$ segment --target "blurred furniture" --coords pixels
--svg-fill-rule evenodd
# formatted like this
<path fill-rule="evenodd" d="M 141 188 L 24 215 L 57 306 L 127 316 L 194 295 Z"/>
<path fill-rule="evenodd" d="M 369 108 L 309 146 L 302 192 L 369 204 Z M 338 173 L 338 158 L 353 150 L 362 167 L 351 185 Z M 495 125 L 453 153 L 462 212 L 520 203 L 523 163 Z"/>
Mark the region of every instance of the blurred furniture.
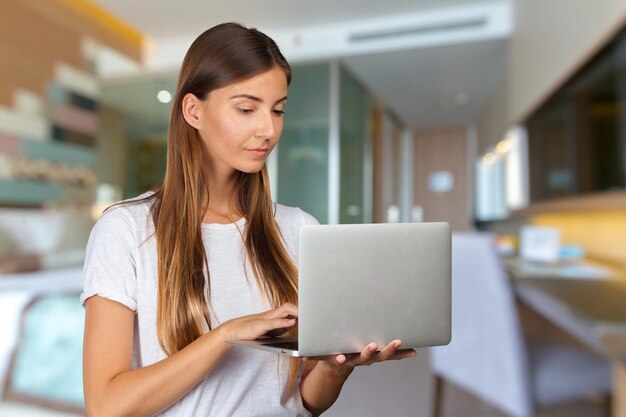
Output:
<path fill-rule="evenodd" d="M 626 417 L 626 277 L 623 270 L 606 269 L 607 273 L 595 272 L 586 276 L 573 277 L 567 265 L 541 271 L 530 269 L 518 262 L 509 262 L 507 268 L 514 280 L 515 291 L 520 300 L 577 339 L 587 347 L 610 360 L 613 365 L 613 417 Z"/>
<path fill-rule="evenodd" d="M 60 412 L 82 413 L 82 385 L 81 371 L 82 322 L 84 313 L 78 299 L 82 288 L 82 266 L 86 242 L 93 223 L 88 207 L 71 207 L 42 209 L 26 208 L 0 208 L 0 312 L 2 319 L 0 326 L 0 416 L 21 415 L 35 417 L 61 416 Z"/>
<path fill-rule="evenodd" d="M 62 292 L 81 292 L 83 283 L 82 278 L 82 264 L 62 268 L 18 273 L 0 276 L 0 294 L 7 293 L 26 293 L 32 296 Z"/>
<path fill-rule="evenodd" d="M 36 417 L 60 416 L 59 411 L 72 412 L 72 416 L 80 413 L 81 405 L 77 405 L 76 392 L 83 390 L 80 379 L 83 311 L 79 303 L 79 295 L 82 288 L 82 265 L 69 267 L 0 276 L 0 312 L 3 318 L 0 328 L 0 392 L 2 396 L 0 403 L 0 416 L 25 415 Z"/>
<path fill-rule="evenodd" d="M 513 287 L 494 246 L 492 236 L 474 233 L 452 235 L 452 341 L 448 346 L 431 348 L 431 368 L 436 378 L 434 416 L 440 416 L 443 396 L 443 382 L 448 381 L 462 388 L 511 416 L 520 417 L 533 416 L 537 408 L 560 404 L 577 399 L 591 393 L 607 394 L 611 388 L 610 367 L 607 361 L 595 355 L 566 346 L 547 342 L 526 340 L 523 335 L 517 312 Z"/>
<path fill-rule="evenodd" d="M 38 405 L 45 408 L 79 414 L 84 413 L 84 407 L 81 363 L 84 321 L 84 312 L 79 300 L 79 293 L 61 293 L 36 297 L 22 310 L 19 328 L 19 336 L 11 357 L 4 385 L 3 400 Z"/>

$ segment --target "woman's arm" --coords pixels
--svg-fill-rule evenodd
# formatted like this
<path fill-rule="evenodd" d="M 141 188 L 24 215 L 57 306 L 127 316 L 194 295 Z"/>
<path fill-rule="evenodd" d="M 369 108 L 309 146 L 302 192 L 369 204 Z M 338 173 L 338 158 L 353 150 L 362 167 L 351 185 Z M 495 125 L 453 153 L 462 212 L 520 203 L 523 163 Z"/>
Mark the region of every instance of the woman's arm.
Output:
<path fill-rule="evenodd" d="M 215 331 L 203 336 L 177 353 L 155 364 L 142 368 L 131 370 L 133 343 L 134 312 L 121 304 L 96 295 L 86 301 L 86 315 L 83 364 L 85 397 L 87 413 L 91 417 L 106 416 L 151 416 L 163 410 L 179 399 L 206 375 L 229 348 Z"/>
<path fill-rule="evenodd" d="M 208 374 L 230 347 L 225 341 L 235 339 L 253 339 L 273 329 L 291 327 L 296 321 L 285 317 L 295 312 L 295 306 L 288 305 L 268 312 L 229 321 L 202 336 L 178 352 L 157 363 L 141 368 L 131 369 L 133 341 L 134 312 L 121 304 L 99 296 L 93 296 L 86 301 L 86 315 L 83 366 L 85 399 L 87 414 L 92 417 L 140 416 L 152 416 L 167 408 L 182 397 Z"/>
<path fill-rule="evenodd" d="M 344 383 L 353 370 L 349 368 L 344 369 L 343 372 L 337 372 L 333 369 L 323 365 L 323 361 L 313 360 L 308 360 L 305 366 L 300 387 L 300 391 L 303 403 L 306 409 L 310 411 L 314 416 L 318 416 L 332 406 L 337 399 Z"/>
<path fill-rule="evenodd" d="M 300 388 L 301 397 L 304 405 L 314 416 L 318 416 L 332 406 L 338 397 L 343 385 L 356 366 L 366 366 L 378 362 L 413 357 L 417 354 L 414 349 L 398 350 L 401 342 L 397 340 L 392 342 L 379 352 L 377 352 L 377 345 L 372 343 L 366 346 L 360 354 L 331 356 L 318 360 L 308 360 L 303 373 Z"/>

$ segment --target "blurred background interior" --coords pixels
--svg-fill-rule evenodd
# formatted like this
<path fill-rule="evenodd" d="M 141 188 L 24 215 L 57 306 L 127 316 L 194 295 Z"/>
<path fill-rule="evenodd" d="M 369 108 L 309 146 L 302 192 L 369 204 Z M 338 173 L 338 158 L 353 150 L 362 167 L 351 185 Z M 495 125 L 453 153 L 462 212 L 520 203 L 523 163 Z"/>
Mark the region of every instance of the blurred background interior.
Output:
<path fill-rule="evenodd" d="M 208 2 L 195 0 L 0 0 L 0 393 L 0 416 L 67 416 L 83 414 L 81 363 L 83 311 L 78 303 L 84 247 L 92 225 L 107 205 L 150 189 L 163 179 L 168 117 L 181 59 L 194 37 L 212 25 L 231 20 L 261 29 L 275 39 L 292 66 L 293 74 L 282 140 L 268 162 L 274 200 L 309 211 L 322 223 L 447 221 L 453 225 L 453 340 L 447 347 L 420 350 L 417 359 L 357 370 L 328 416 L 626 416 L 626 0 L 448 0 Z"/>

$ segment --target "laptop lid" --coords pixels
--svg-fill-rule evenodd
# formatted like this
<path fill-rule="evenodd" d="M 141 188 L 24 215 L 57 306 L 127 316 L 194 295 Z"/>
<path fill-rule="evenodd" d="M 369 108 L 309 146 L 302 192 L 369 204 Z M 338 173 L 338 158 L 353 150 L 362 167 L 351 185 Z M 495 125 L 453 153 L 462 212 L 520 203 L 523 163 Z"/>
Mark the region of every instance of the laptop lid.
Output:
<path fill-rule="evenodd" d="M 299 241 L 299 288 L 298 347 L 276 346 L 277 340 L 272 340 L 269 347 L 266 341 L 243 341 L 236 343 L 297 356 L 316 356 L 332 354 L 360 352 L 368 343 L 375 342 L 381 348 L 397 338 L 403 341 L 402 348 L 442 345 L 450 342 L 451 332 L 451 231 L 448 223 L 396 223 L 392 224 L 312 225 L 301 227 Z"/>

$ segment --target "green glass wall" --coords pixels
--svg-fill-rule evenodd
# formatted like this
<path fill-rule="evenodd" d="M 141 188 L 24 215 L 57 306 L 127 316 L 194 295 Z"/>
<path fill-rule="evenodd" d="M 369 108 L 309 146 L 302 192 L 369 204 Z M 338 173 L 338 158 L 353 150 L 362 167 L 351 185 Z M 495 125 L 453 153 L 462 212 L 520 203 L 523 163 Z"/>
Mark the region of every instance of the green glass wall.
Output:
<path fill-rule="evenodd" d="M 283 134 L 278 149 L 278 173 L 276 182 L 278 202 L 292 206 L 297 206 L 310 213 L 322 223 L 329 221 L 329 157 L 330 117 L 329 107 L 331 99 L 330 63 L 294 67 L 293 80 L 290 87 Z M 367 92 L 360 83 L 341 67 L 339 77 L 339 110 L 339 191 L 339 223 L 360 223 L 371 220 L 365 206 L 366 200 L 373 198 L 367 193 L 368 182 L 365 176 L 367 159 L 371 159 L 371 122 L 372 106 Z"/>
<path fill-rule="evenodd" d="M 340 206 L 339 223 L 362 223 L 369 220 L 365 218 L 366 208 L 365 193 L 366 189 L 365 174 L 365 166 L 366 158 L 371 157 L 371 152 L 366 152 L 371 139 L 370 125 L 372 112 L 371 105 L 367 92 L 358 81 L 342 68 L 340 74 Z"/>
<path fill-rule="evenodd" d="M 276 183 L 278 202 L 286 205 L 299 207 L 316 217 L 320 223 L 328 223 L 328 158 L 329 120 L 329 64 L 318 64 L 293 68 L 292 82 L 289 88 L 284 129 L 278 147 L 278 175 Z"/>

